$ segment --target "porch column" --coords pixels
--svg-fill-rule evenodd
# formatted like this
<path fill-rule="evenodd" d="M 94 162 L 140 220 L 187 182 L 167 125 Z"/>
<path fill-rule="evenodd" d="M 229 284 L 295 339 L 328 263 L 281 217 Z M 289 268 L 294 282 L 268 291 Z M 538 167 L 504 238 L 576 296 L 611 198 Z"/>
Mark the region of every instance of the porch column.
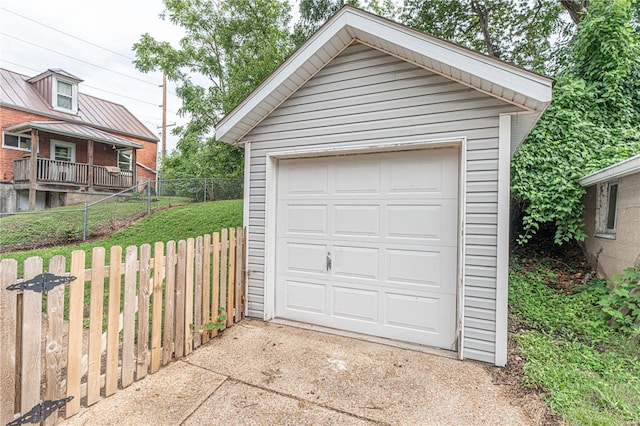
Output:
<path fill-rule="evenodd" d="M 137 187 L 138 184 L 137 167 L 137 151 L 134 147 L 134 149 L 132 149 L 132 163 L 131 167 L 132 173 L 133 185 Z M 136 193 L 138 190 L 136 187 Z"/>
<path fill-rule="evenodd" d="M 88 146 L 87 144 L 88 150 L 88 188 L 90 192 L 93 188 L 94 182 L 94 171 L 93 167 L 94 159 L 94 143 L 92 140 L 88 140 Z"/>
<path fill-rule="evenodd" d="M 31 133 L 31 155 L 29 159 L 29 195 L 28 210 L 31 211 L 35 210 L 36 206 L 36 199 L 37 177 L 37 158 L 39 150 L 39 139 L 38 130 L 32 128 Z"/>

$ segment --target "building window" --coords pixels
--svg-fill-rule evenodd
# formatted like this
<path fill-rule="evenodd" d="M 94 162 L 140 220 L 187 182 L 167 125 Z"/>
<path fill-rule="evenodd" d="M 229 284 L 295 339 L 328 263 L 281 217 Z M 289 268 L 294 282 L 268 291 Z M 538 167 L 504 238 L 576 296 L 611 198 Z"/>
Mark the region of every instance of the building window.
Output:
<path fill-rule="evenodd" d="M 597 231 L 596 235 L 605 238 L 615 238 L 616 234 L 616 217 L 617 209 L 618 187 L 617 181 L 613 182 L 606 182 L 598 185 L 598 198 Z"/>
<path fill-rule="evenodd" d="M 55 141 L 51 141 L 51 159 L 59 161 L 75 162 L 75 144 L 65 142 Z"/>
<path fill-rule="evenodd" d="M 4 133 L 3 136 L 3 147 L 28 151 L 32 150 L 31 149 L 31 138 L 32 137 L 18 134 Z"/>
<path fill-rule="evenodd" d="M 132 169 L 132 152 L 131 150 L 128 150 L 124 151 L 119 151 L 118 154 L 118 167 L 122 170 L 127 171 L 131 171 Z"/>
<path fill-rule="evenodd" d="M 77 83 L 70 81 L 66 81 L 58 77 L 55 77 L 53 87 L 53 103 L 54 109 L 62 110 L 68 112 L 77 113 L 77 104 L 78 100 Z"/>

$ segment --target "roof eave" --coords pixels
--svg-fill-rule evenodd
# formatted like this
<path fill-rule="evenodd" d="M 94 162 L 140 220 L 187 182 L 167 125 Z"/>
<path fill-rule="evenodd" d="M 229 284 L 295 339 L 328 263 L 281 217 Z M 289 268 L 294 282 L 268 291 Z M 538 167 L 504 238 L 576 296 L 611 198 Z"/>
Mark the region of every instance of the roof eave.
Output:
<path fill-rule="evenodd" d="M 89 137 L 81 134 L 59 129 L 52 129 L 45 124 L 30 122 L 24 122 L 6 128 L 5 131 L 10 132 L 18 133 L 33 129 L 50 133 L 81 139 L 91 140 L 102 143 L 115 145 L 135 149 L 143 149 L 144 146 L 112 135 L 113 139 L 108 139 L 98 136 Z"/>
<path fill-rule="evenodd" d="M 584 177 L 579 180 L 580 185 L 586 187 L 611 180 L 637 173 L 640 173 L 640 154 L 639 154 L 610 166 L 602 169 Z"/>

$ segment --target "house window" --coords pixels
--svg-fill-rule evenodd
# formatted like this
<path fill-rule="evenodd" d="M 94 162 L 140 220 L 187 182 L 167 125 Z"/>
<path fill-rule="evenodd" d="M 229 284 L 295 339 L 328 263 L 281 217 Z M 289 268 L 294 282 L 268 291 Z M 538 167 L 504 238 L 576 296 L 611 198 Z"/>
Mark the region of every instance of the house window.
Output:
<path fill-rule="evenodd" d="M 616 234 L 616 215 L 617 211 L 618 183 L 617 182 L 606 182 L 598 185 L 598 198 L 597 231 L 596 235 L 605 238 L 615 238 Z"/>
<path fill-rule="evenodd" d="M 121 170 L 130 171 L 132 170 L 132 153 L 131 149 L 126 151 L 119 151 L 118 154 L 118 166 Z"/>
<path fill-rule="evenodd" d="M 18 134 L 4 133 L 3 136 L 3 147 L 28 151 L 32 150 L 31 149 L 31 138 L 32 137 Z"/>
<path fill-rule="evenodd" d="M 75 144 L 71 143 L 56 141 L 51 141 L 51 159 L 59 161 L 75 162 Z"/>
<path fill-rule="evenodd" d="M 77 83 L 72 81 L 67 81 L 58 77 L 54 77 L 53 91 L 52 96 L 54 109 L 62 110 L 66 112 L 77 113 L 78 95 Z"/>

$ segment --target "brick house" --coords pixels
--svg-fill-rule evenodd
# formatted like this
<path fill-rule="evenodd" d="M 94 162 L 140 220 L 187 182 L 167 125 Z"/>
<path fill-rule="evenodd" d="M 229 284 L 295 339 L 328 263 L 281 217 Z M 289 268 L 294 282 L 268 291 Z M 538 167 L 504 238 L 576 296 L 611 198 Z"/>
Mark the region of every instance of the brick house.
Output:
<path fill-rule="evenodd" d="M 17 210 L 31 210 L 92 201 L 155 178 L 156 174 L 157 137 L 122 105 L 81 93 L 78 88 L 82 80 L 60 69 L 50 69 L 32 78 L 0 67 L 0 128 L 2 132 L 2 144 L 0 148 L 0 212 L 11 212 Z"/>

